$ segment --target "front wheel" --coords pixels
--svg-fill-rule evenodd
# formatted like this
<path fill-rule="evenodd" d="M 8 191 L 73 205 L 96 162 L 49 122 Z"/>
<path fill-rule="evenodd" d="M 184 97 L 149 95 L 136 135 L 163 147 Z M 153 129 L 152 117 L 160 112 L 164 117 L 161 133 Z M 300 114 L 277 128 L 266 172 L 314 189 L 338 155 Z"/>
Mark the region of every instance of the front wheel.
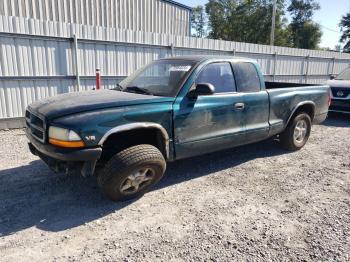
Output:
<path fill-rule="evenodd" d="M 307 114 L 302 112 L 300 113 L 294 117 L 288 125 L 286 129 L 280 136 L 280 141 L 285 148 L 292 151 L 300 150 L 306 143 L 307 142 L 310 135 L 311 129 L 311 125 L 312 125 L 310 116 Z"/>
<path fill-rule="evenodd" d="M 146 145 L 139 145 L 128 148 L 114 155 L 107 163 L 98 176 L 97 179 L 98 184 L 107 197 L 114 201 L 122 201 L 141 196 L 145 193 L 162 178 L 166 168 L 166 162 L 161 152 L 154 146 L 144 144 Z"/>

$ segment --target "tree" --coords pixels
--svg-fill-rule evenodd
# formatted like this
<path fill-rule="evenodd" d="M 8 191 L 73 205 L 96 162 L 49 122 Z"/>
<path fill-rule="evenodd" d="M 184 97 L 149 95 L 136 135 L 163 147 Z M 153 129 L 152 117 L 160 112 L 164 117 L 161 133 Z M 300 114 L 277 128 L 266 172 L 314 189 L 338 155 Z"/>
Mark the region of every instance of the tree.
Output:
<path fill-rule="evenodd" d="M 210 0 L 206 5 L 206 12 L 208 16 L 209 37 L 216 39 L 264 44 L 269 44 L 270 38 L 273 0 Z M 289 31 L 286 25 L 286 21 L 283 17 L 284 13 L 284 0 L 278 0 L 276 19 L 275 44 L 277 45 L 290 46 L 289 35 Z"/>
<path fill-rule="evenodd" d="M 319 3 L 315 2 L 313 1 L 315 0 L 292 0 L 291 3 L 287 9 L 291 14 L 293 19 L 294 24 L 295 23 L 302 23 L 307 22 L 312 20 L 312 17 L 315 11 L 320 9 L 320 7 Z"/>
<path fill-rule="evenodd" d="M 336 46 L 335 44 L 334 51 L 338 52 L 341 52 L 342 49 L 341 45 L 337 44 Z"/>
<path fill-rule="evenodd" d="M 202 25 L 207 22 L 200 18 L 203 17 L 203 8 L 196 8 L 193 16 L 195 36 L 203 37 L 202 28 L 208 28 L 210 38 L 232 41 L 246 42 L 260 44 L 270 44 L 271 23 L 273 4 L 273 0 L 209 0 L 205 7 L 205 11 L 207 15 L 208 27 Z M 312 21 L 313 13 L 320 8 L 319 4 L 314 0 L 292 0 L 286 11 L 291 13 L 292 20 L 290 25 L 285 17 L 285 13 L 286 7 L 285 2 L 288 0 L 277 0 L 277 5 L 275 35 L 275 45 L 311 49 L 317 49 L 322 37 L 320 26 Z"/>
<path fill-rule="evenodd" d="M 192 10 L 191 18 L 191 22 L 192 36 L 201 38 L 206 36 L 206 29 L 205 31 L 206 25 L 206 16 L 205 12 L 204 7 L 199 5 L 199 6 L 194 7 Z"/>
<path fill-rule="evenodd" d="M 344 45 L 343 50 L 345 52 L 350 52 L 350 13 L 347 13 L 347 14 L 343 16 L 339 25 L 341 27 L 342 35 L 340 39 L 340 42 L 345 43 L 345 47 Z"/>
<path fill-rule="evenodd" d="M 315 11 L 320 9 L 319 4 L 313 0 L 292 0 L 290 5 L 288 6 L 287 11 L 291 13 L 292 21 L 289 26 L 291 34 L 292 46 L 298 48 L 313 49 L 317 49 L 321 41 L 322 33 L 319 25 L 313 22 L 312 19 L 314 12 Z"/>
<path fill-rule="evenodd" d="M 205 6 L 206 13 L 208 14 L 208 25 L 210 29 L 209 37 L 216 39 L 220 39 L 229 40 L 228 34 L 228 30 L 227 21 L 226 19 L 228 6 L 230 1 L 224 0 L 219 0 L 217 1 L 213 0 L 209 0 L 209 1 Z"/>

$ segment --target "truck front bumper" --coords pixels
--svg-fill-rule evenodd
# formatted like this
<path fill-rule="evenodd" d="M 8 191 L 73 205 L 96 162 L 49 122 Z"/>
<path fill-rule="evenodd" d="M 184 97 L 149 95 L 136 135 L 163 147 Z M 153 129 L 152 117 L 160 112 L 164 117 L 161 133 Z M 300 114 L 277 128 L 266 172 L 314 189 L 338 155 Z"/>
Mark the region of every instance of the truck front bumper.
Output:
<path fill-rule="evenodd" d="M 66 171 L 71 168 L 80 167 L 81 174 L 84 176 L 88 176 L 93 175 L 95 168 L 96 163 L 99 159 L 102 153 L 102 148 L 98 147 L 98 148 L 71 149 L 60 148 L 47 144 L 43 144 L 38 141 L 30 135 L 30 133 L 26 132 L 26 135 L 29 140 L 29 148 L 32 154 L 39 156 L 50 168 L 57 172 L 62 171 Z"/>
<path fill-rule="evenodd" d="M 337 99 L 333 98 L 330 106 L 329 111 L 334 112 L 336 112 L 350 114 L 350 98 L 348 99 Z"/>

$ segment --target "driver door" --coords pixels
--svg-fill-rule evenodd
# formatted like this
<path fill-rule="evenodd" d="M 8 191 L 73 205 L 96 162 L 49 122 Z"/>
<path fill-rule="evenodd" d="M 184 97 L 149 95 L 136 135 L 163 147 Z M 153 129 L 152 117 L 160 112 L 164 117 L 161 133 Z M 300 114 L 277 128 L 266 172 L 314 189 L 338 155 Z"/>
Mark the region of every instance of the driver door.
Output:
<path fill-rule="evenodd" d="M 242 113 L 244 108 L 240 108 L 243 102 L 243 95 L 236 92 L 235 82 L 231 66 L 229 62 L 217 62 L 206 65 L 198 75 L 192 87 L 199 83 L 209 83 L 213 85 L 215 89 L 215 93 L 211 95 L 204 95 L 193 98 L 186 96 L 181 98 L 174 103 L 174 137 L 176 156 L 177 159 L 198 155 L 232 147 L 242 144 L 244 141 L 245 130 L 242 122 Z"/>

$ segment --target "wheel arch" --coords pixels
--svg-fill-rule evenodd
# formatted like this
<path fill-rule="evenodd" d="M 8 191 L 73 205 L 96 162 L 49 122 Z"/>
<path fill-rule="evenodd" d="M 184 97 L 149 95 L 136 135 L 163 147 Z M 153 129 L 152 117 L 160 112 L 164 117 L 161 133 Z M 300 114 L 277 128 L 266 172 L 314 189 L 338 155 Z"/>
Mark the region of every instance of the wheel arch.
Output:
<path fill-rule="evenodd" d="M 125 135 L 129 134 L 134 131 L 143 132 L 141 131 L 156 132 L 156 136 L 161 138 L 160 145 L 158 145 L 158 149 L 162 152 L 165 158 L 165 159 L 169 159 L 169 137 L 168 133 L 165 128 L 161 125 L 157 123 L 147 122 L 136 122 L 138 123 L 133 123 L 121 125 L 113 128 L 108 131 L 100 140 L 98 144 L 99 146 L 103 146 L 110 139 L 114 137 L 115 136 L 123 134 Z"/>
<path fill-rule="evenodd" d="M 314 102 L 312 101 L 303 101 L 305 102 L 301 102 L 295 106 L 295 107 L 291 113 L 286 124 L 287 127 L 290 122 L 298 113 L 303 112 L 307 113 L 310 117 L 312 122 L 315 116 L 315 112 L 316 106 Z"/>

